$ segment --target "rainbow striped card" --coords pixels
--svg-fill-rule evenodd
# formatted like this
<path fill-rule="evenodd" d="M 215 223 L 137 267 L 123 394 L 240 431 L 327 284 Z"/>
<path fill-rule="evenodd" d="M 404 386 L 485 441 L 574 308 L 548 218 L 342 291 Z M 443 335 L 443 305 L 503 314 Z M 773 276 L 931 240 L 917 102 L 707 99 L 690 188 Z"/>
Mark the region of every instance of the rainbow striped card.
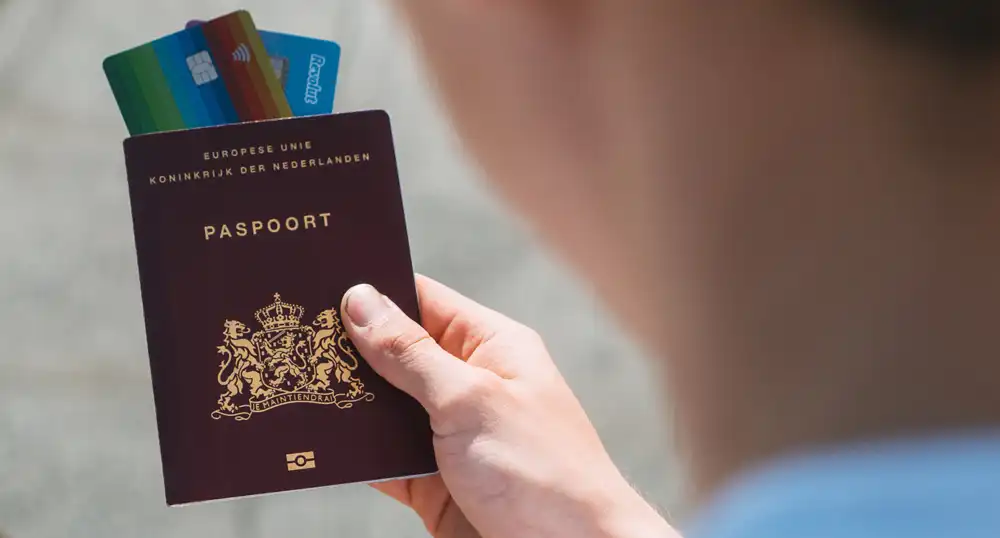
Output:
<path fill-rule="evenodd" d="M 134 135 L 261 120 L 292 117 L 292 112 L 255 25 L 249 13 L 241 10 L 184 30 L 109 57 L 104 61 L 104 70 L 130 134 Z"/>
<path fill-rule="evenodd" d="M 259 33 L 276 75 L 290 105 L 293 113 L 297 117 L 331 113 L 334 109 L 334 99 L 337 83 L 341 51 L 340 45 L 332 41 L 269 31 L 261 29 Z M 202 24 L 201 20 L 192 20 L 187 23 L 188 28 Z"/>

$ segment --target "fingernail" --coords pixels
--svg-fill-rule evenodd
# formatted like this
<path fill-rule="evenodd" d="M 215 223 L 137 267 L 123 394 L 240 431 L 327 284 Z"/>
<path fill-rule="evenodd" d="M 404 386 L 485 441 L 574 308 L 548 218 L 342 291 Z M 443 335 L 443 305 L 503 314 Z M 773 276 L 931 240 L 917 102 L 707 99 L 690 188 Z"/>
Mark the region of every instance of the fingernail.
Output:
<path fill-rule="evenodd" d="M 386 316 L 389 310 L 389 306 L 384 300 L 382 295 L 373 287 L 367 284 L 363 284 L 354 287 L 348 291 L 346 302 L 346 312 L 352 323 L 360 327 L 365 327 Z"/>

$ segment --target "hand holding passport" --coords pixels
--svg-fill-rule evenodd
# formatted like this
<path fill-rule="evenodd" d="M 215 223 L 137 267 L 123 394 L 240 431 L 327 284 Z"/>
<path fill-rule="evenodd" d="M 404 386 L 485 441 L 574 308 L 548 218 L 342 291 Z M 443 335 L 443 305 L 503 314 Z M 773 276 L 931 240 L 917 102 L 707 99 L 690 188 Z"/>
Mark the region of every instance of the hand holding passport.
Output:
<path fill-rule="evenodd" d="M 543 536 L 627 535 L 637 527 L 670 530 L 618 473 L 580 406 L 558 372 L 540 339 L 530 330 L 424 277 L 414 280 L 389 116 L 380 110 L 331 115 L 339 52 L 337 44 L 285 34 L 257 32 L 246 11 L 205 22 L 192 21 L 184 31 L 108 58 L 104 68 L 130 134 L 124 148 L 167 504 L 178 505 L 366 481 L 414 509 L 431 531 L 468 532 L 488 528 L 491 535 L 519 536 L 527 524 Z"/>
<path fill-rule="evenodd" d="M 441 471 L 439 475 L 377 484 L 373 486 L 414 509 L 434 537 L 496 536 L 611 537 L 677 536 L 661 517 L 627 483 L 606 453 L 597 434 L 536 333 L 426 277 L 416 278 L 423 328 L 371 286 L 359 285 L 348 292 L 344 308 L 347 330 L 364 357 L 381 376 L 416 398 L 429 411 L 435 434 L 435 450 Z"/>

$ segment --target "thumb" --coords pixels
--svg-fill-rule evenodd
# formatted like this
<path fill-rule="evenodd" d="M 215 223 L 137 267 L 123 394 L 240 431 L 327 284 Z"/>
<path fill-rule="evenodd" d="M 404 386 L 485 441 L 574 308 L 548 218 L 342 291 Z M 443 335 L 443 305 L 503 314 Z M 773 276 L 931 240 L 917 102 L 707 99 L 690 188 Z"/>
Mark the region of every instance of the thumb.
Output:
<path fill-rule="evenodd" d="M 364 284 L 351 288 L 344 296 L 341 309 L 348 334 L 362 356 L 379 375 L 398 388 L 413 397 L 432 414 L 470 383 L 476 369 L 443 350 L 425 329 L 411 319 L 390 300 L 370 285 Z"/>

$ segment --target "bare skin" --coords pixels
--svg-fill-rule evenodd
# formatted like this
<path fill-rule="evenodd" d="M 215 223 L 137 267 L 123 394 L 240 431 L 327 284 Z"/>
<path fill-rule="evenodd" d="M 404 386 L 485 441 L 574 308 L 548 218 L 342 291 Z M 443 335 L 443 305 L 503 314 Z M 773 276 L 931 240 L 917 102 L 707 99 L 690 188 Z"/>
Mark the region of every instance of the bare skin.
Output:
<path fill-rule="evenodd" d="M 691 469 L 691 500 L 703 503 L 738 475 L 781 456 L 855 441 L 1000 424 L 1000 377 L 993 313 L 1000 302 L 1000 244 L 991 231 L 1000 229 L 1000 68 L 997 62 L 949 65 L 921 50 L 882 38 L 835 6 L 837 1 L 748 0 L 714 8 L 696 0 L 396 0 L 402 14 L 416 35 L 430 74 L 468 150 L 482 166 L 500 193 L 586 278 L 668 373 L 665 388 L 675 405 L 680 438 Z M 468 518 L 484 536 L 525 535 L 536 524 L 535 512 L 521 512 L 522 520 L 472 508 L 490 505 L 469 500 Z M 505 432 L 522 432 L 533 411 L 506 418 Z M 451 489 L 456 504 L 466 511 L 465 496 L 476 492 Z M 529 470 L 506 467 L 513 482 Z M 423 502 L 414 488 L 407 499 L 412 506 Z M 352 337 L 365 341 L 365 333 L 349 326 Z M 551 486 L 567 496 L 588 495 Z M 417 367 L 432 376 L 436 366 Z"/>
<path fill-rule="evenodd" d="M 374 486 L 415 510 L 433 537 L 441 538 L 519 536 L 523 538 L 561 536 L 584 538 L 617 537 L 669 537 L 672 531 L 662 518 L 633 490 L 616 469 L 579 404 L 557 370 L 539 336 L 531 330 L 427 278 L 416 277 L 424 328 L 417 324 L 370 286 L 353 288 L 345 297 L 343 310 L 351 338 L 376 372 L 418 400 L 429 411 L 440 475 Z"/>

